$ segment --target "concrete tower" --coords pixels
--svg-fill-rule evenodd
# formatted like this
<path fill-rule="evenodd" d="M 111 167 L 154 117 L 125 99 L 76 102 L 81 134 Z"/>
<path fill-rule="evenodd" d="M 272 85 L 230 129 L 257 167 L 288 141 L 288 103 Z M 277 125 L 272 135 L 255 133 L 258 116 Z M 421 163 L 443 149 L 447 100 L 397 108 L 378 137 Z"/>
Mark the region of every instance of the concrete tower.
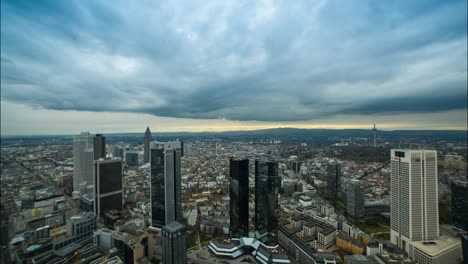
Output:
<path fill-rule="evenodd" d="M 409 242 L 414 241 L 436 240 L 439 238 L 438 205 L 437 153 L 435 150 L 425 150 L 391 149 L 391 156 L 391 242 L 407 252 L 409 251 Z"/>
<path fill-rule="evenodd" d="M 85 150 L 91 149 L 92 152 L 92 147 L 90 143 L 90 132 L 83 132 L 73 137 L 73 163 L 74 167 L 73 178 L 73 198 L 77 200 L 80 196 L 80 184 L 89 176 L 84 176 L 89 170 L 88 165 L 89 167 L 89 162 L 85 162 Z M 92 162 L 91 164 L 91 173 L 92 171 Z M 89 156 L 89 150 L 88 153 Z"/>
<path fill-rule="evenodd" d="M 144 163 L 145 163 L 149 162 L 150 158 L 150 142 L 152 141 L 152 137 L 151 132 L 148 126 L 145 132 L 144 141 Z"/>

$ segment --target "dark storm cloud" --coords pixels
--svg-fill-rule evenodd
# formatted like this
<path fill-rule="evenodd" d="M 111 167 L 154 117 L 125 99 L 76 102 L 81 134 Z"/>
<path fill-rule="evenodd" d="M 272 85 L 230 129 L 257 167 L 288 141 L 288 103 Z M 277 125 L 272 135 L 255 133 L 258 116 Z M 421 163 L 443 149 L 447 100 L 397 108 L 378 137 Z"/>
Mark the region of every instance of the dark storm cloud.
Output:
<path fill-rule="evenodd" d="M 172 1 L 156 4 L 151 2 L 63 1 L 2 1 L 1 18 L 1 75 L 2 97 L 6 100 L 52 109 L 148 113 L 168 117 L 206 118 L 240 120 L 279 121 L 308 120 L 341 114 L 372 114 L 433 112 L 466 108 L 467 64 L 467 28 L 466 1 L 262 1 L 253 3 L 249 1 L 177 2 Z"/>

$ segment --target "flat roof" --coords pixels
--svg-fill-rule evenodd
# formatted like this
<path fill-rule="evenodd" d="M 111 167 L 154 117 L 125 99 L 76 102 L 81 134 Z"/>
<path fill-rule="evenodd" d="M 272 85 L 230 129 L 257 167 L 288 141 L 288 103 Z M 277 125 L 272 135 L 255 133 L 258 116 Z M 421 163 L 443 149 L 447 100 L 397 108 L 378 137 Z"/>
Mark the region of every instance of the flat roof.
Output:
<path fill-rule="evenodd" d="M 458 243 L 461 243 L 457 240 L 453 238 L 444 236 L 440 236 L 439 240 L 424 241 L 410 242 L 414 247 L 427 254 L 433 256 L 443 253 L 445 251 L 457 246 Z"/>
<path fill-rule="evenodd" d="M 64 257 L 74 252 L 78 249 L 81 248 L 81 245 L 73 242 L 73 243 L 70 244 L 54 252 L 55 255 L 60 257 Z"/>
<path fill-rule="evenodd" d="M 186 227 L 178 222 L 173 222 L 163 227 L 163 229 L 164 229 L 170 232 L 175 232 L 183 229 L 184 228 Z"/>

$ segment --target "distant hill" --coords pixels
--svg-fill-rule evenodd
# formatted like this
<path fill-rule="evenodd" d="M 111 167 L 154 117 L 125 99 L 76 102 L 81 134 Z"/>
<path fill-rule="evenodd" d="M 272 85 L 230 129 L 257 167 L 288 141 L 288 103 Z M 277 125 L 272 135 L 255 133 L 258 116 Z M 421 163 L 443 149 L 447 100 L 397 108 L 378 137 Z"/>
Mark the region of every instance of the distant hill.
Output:
<path fill-rule="evenodd" d="M 267 137 L 288 138 L 313 138 L 320 139 L 337 137 L 338 138 L 357 137 L 372 138 L 373 134 L 372 130 L 358 129 L 311 129 L 289 128 L 275 128 L 268 129 L 245 131 L 206 132 L 153 132 L 153 137 L 157 140 L 161 140 L 181 138 L 218 138 L 222 139 L 263 138 Z M 390 131 L 378 130 L 376 135 L 383 140 L 398 140 L 399 138 L 410 139 L 414 138 L 431 140 L 446 140 L 452 142 L 467 142 L 467 131 L 441 130 L 400 130 Z M 72 135 L 53 135 L 49 136 L 1 136 L 2 141 L 26 140 L 56 139 L 67 140 L 71 139 Z M 129 139 L 138 140 L 144 136 L 144 130 L 140 133 L 109 133 L 105 134 L 106 138 L 111 141 Z"/>

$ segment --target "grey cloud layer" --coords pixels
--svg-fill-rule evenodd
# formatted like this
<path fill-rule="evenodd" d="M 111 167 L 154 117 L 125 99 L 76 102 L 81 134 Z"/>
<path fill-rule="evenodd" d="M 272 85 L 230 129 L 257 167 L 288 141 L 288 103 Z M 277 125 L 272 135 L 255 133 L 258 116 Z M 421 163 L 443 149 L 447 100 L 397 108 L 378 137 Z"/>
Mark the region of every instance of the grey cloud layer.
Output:
<path fill-rule="evenodd" d="M 354 1 L 259 1 L 254 5 L 251 1 L 175 2 L 171 1 L 158 4 L 135 2 L 80 1 L 2 1 L 1 17 L 1 75 L 2 97 L 7 100 L 53 109 L 152 113 L 159 116 L 243 120 L 276 121 L 307 120 L 348 113 L 369 114 L 432 112 L 466 108 L 467 66 L 466 1 L 395 1 Z"/>

